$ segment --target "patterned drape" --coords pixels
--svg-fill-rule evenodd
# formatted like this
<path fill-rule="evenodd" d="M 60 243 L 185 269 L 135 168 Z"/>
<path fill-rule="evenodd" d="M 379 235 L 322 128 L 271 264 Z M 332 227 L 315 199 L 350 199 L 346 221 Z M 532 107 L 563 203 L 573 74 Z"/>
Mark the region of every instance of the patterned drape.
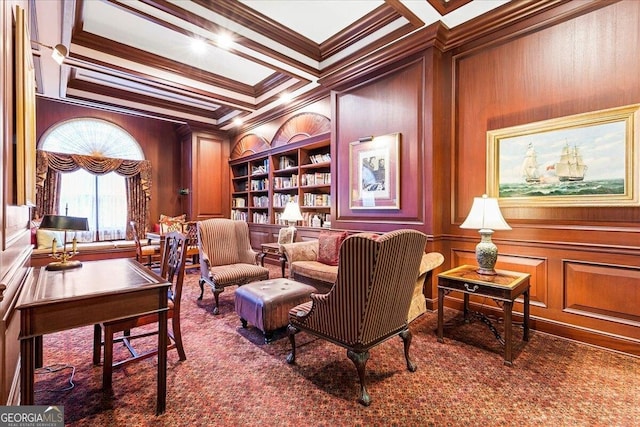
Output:
<path fill-rule="evenodd" d="M 55 153 L 37 149 L 36 168 L 36 198 L 37 208 L 41 214 L 57 214 L 59 195 L 60 172 L 72 172 L 80 168 L 84 169 L 96 175 L 100 175 L 115 171 L 126 178 L 127 203 L 128 207 L 127 222 L 134 221 L 138 224 L 147 224 L 149 213 L 149 201 L 151 197 L 151 163 L 147 160 L 140 161 L 71 154 Z M 127 227 L 127 239 L 133 238 L 131 230 Z"/>

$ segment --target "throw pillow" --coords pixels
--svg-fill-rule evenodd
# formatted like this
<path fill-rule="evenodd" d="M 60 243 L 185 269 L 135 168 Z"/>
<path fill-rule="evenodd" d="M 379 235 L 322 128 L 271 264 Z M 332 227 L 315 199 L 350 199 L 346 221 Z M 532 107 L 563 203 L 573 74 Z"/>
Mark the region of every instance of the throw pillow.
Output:
<path fill-rule="evenodd" d="M 348 234 L 347 232 L 335 232 L 323 231 L 319 234 L 318 241 L 319 239 L 318 261 L 327 265 L 338 266 L 339 250 L 341 244 Z"/>
<path fill-rule="evenodd" d="M 160 232 L 163 234 L 175 231 L 182 232 L 183 225 L 186 220 L 186 213 L 178 216 L 172 217 L 166 215 L 160 214 Z"/>
<path fill-rule="evenodd" d="M 64 237 L 64 232 L 50 230 L 38 229 L 36 232 L 36 240 L 38 249 L 42 249 L 51 248 L 53 239 L 56 238 L 58 247 L 61 247 Z"/>

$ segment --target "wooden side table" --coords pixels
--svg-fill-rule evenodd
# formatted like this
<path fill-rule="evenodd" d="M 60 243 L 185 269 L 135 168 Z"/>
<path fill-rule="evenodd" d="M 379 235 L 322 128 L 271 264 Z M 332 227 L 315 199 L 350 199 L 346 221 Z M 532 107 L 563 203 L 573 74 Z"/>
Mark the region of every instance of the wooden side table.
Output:
<path fill-rule="evenodd" d="M 502 306 L 504 314 L 504 340 L 498 331 L 487 317 L 480 313 L 473 313 L 485 323 L 504 346 L 504 364 L 512 367 L 512 313 L 513 303 L 518 296 L 523 295 L 524 300 L 523 341 L 528 341 L 529 337 L 530 274 L 501 270 L 497 270 L 497 274 L 493 276 L 476 273 L 477 266 L 464 265 L 438 274 L 438 323 L 437 336 L 439 342 L 444 342 L 443 336 L 444 318 L 444 296 L 453 291 L 458 291 L 464 293 L 464 319 L 468 322 L 469 314 L 469 295 L 476 295 L 488 297 L 492 299 Z"/>
<path fill-rule="evenodd" d="M 264 258 L 267 256 L 279 259 L 282 273 L 282 277 L 285 277 L 286 258 L 280 250 L 280 243 L 262 243 L 261 246 L 261 252 L 258 256 L 262 267 L 264 267 Z"/>

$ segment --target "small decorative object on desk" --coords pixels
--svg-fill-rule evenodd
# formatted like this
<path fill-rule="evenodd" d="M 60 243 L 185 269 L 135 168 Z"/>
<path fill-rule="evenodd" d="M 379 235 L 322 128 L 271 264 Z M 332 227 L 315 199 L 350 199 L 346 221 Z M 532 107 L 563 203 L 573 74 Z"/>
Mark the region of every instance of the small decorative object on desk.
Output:
<path fill-rule="evenodd" d="M 58 230 L 64 231 L 63 243 L 62 248 L 62 252 L 57 252 L 57 239 L 53 239 L 51 257 L 57 261 L 49 263 L 46 268 L 48 270 L 64 270 L 77 268 L 82 266 L 81 262 L 76 260 L 70 261 L 71 258 L 77 254 L 77 241 L 74 236 L 72 243 L 72 251 L 66 252 L 67 230 L 76 230 L 85 231 L 89 230 L 87 218 L 65 216 L 53 215 L 45 215 L 42 220 L 40 228 Z"/>
<path fill-rule="evenodd" d="M 317 214 L 313 216 L 312 223 L 312 227 L 321 227 L 321 220 Z"/>

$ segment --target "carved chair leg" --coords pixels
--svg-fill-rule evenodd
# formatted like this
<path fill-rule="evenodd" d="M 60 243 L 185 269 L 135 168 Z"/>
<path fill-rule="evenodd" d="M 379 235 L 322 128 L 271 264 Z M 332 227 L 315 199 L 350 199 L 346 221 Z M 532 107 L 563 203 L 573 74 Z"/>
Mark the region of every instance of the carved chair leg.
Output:
<path fill-rule="evenodd" d="M 288 364 L 294 364 L 295 362 L 296 354 L 296 350 L 295 335 L 299 330 L 290 324 L 289 324 L 287 328 L 288 335 L 291 345 L 292 350 L 291 351 L 289 355 L 287 356 L 286 360 Z"/>
<path fill-rule="evenodd" d="M 213 314 L 216 315 L 220 314 L 219 313 L 219 295 L 221 291 L 219 291 L 213 290 L 214 297 L 215 303 L 213 310 Z"/>
<path fill-rule="evenodd" d="M 366 389 L 366 363 L 369 358 L 369 352 L 367 351 L 361 353 L 357 353 L 351 350 L 347 350 L 347 356 L 352 360 L 356 367 L 360 381 L 361 389 L 361 394 L 359 402 L 365 406 L 369 406 L 371 402 L 371 399 Z"/>
<path fill-rule="evenodd" d="M 184 349 L 182 340 L 181 329 L 179 319 L 175 318 L 172 318 L 172 327 L 173 337 L 179 356 L 179 360 L 183 361 L 186 360 L 186 355 Z"/>
<path fill-rule="evenodd" d="M 196 299 L 201 300 L 203 299 L 204 289 L 204 281 L 205 280 L 201 279 L 199 281 L 199 286 L 201 290 L 200 296 Z"/>
<path fill-rule="evenodd" d="M 409 354 L 410 346 L 412 339 L 412 334 L 408 328 L 399 333 L 399 334 L 403 341 L 404 345 L 404 353 L 407 365 L 407 369 L 411 372 L 415 372 L 417 368 L 416 364 L 411 360 Z"/>

